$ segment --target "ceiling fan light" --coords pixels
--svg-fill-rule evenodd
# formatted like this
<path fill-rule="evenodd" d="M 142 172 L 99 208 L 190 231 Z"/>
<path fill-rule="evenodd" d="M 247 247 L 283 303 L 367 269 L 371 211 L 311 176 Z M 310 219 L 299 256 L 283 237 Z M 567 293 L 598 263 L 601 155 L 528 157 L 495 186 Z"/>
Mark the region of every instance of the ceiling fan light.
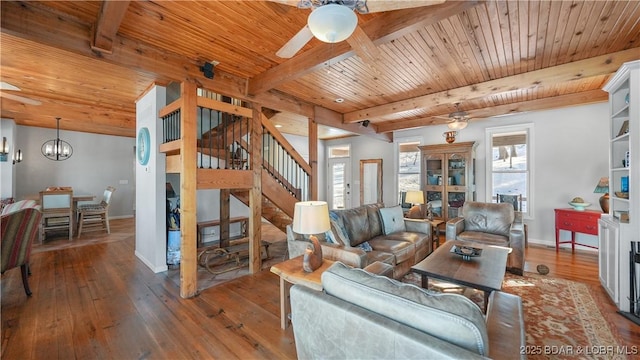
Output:
<path fill-rule="evenodd" d="M 454 130 L 461 130 L 467 127 L 468 123 L 468 121 L 463 119 L 457 119 L 447 124 L 449 129 Z"/>
<path fill-rule="evenodd" d="M 346 40 L 354 31 L 357 25 L 358 20 L 356 15 L 353 10 L 343 5 L 333 4 L 321 6 L 312 11 L 308 18 L 308 26 L 314 36 L 323 42 L 332 43 L 340 42 Z"/>

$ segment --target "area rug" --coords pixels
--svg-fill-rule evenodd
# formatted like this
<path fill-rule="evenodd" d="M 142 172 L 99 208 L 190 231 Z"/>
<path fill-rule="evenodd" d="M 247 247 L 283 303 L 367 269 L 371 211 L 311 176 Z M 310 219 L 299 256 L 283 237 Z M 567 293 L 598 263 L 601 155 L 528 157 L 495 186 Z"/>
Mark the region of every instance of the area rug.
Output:
<path fill-rule="evenodd" d="M 614 313 L 610 314 L 602 314 L 598 298 L 588 285 L 572 281 L 544 276 L 528 272 L 522 277 L 507 273 L 503 283 L 502 291 L 522 297 L 526 327 L 527 359 L 575 359 L 579 358 L 600 359 L 626 359 L 625 345 L 630 349 L 632 344 L 623 344 L 604 316 L 620 316 Z M 435 290 L 461 293 L 482 306 L 483 298 L 481 292 L 462 287 L 435 282 L 429 287 Z M 420 276 L 410 273 L 402 281 L 420 285 Z"/>

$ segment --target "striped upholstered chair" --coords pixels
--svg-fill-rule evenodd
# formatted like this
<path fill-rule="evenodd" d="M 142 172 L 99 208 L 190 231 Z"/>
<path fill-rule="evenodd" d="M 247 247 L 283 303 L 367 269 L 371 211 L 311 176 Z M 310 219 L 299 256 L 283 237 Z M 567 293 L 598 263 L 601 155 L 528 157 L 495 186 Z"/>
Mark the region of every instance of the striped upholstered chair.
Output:
<path fill-rule="evenodd" d="M 0 219 L 1 234 L 0 239 L 1 256 L 0 259 L 0 272 L 3 273 L 7 270 L 20 266 L 23 284 L 27 297 L 32 295 L 28 282 L 29 262 L 32 244 L 38 233 L 41 217 L 41 212 L 39 208 L 33 200 L 23 200 L 11 205 L 10 209 L 5 208 Z"/>

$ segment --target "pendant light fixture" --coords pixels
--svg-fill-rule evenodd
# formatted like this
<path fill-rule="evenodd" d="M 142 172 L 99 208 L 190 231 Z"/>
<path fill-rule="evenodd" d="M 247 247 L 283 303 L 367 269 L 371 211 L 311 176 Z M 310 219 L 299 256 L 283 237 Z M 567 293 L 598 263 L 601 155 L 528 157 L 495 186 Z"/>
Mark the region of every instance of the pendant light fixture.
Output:
<path fill-rule="evenodd" d="M 73 153 L 73 149 L 71 145 L 67 142 L 60 139 L 59 134 L 59 125 L 60 117 L 56 118 L 57 122 L 56 133 L 56 138 L 51 140 L 46 141 L 42 146 L 41 150 L 43 155 L 47 158 L 54 161 L 62 161 L 67 159 L 71 157 Z"/>

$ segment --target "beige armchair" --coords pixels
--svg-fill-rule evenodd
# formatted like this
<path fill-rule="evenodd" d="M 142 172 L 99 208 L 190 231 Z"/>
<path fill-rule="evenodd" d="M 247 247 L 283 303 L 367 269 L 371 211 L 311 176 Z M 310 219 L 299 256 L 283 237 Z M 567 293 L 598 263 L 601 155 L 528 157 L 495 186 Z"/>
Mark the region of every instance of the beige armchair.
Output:
<path fill-rule="evenodd" d="M 472 202 L 466 201 L 462 207 L 458 217 L 449 220 L 446 224 L 446 240 L 457 240 L 465 242 L 475 242 L 512 248 L 507 260 L 507 270 L 518 275 L 522 275 L 524 267 L 524 228 L 520 217 L 516 217 L 511 203 L 490 203 Z"/>

